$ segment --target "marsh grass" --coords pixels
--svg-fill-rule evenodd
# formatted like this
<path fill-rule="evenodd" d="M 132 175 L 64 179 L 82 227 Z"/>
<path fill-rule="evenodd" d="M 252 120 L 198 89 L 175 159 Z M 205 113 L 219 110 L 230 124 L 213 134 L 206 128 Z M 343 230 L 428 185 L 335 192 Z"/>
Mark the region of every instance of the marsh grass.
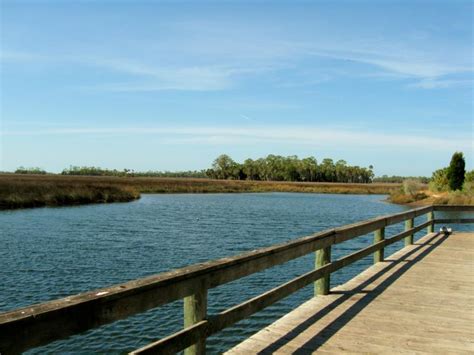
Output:
<path fill-rule="evenodd" d="M 428 185 L 423 183 L 416 179 L 407 179 L 403 181 L 400 189 L 395 189 L 391 192 L 389 200 L 390 202 L 398 204 L 408 204 L 423 200 L 428 197 Z"/>
<path fill-rule="evenodd" d="M 318 193 L 356 194 L 388 194 L 392 191 L 400 188 L 400 184 L 382 183 L 363 184 L 351 183 L 315 183 L 218 180 L 191 178 L 160 178 L 138 177 L 108 177 L 86 176 L 40 175 L 0 174 L 0 209 L 7 209 L 46 206 L 55 206 L 94 203 L 121 202 L 129 201 L 139 198 L 140 193 L 228 193 L 251 192 L 295 192 Z"/>
<path fill-rule="evenodd" d="M 413 207 L 431 205 L 431 204 L 452 205 L 474 205 L 474 191 L 469 191 L 465 190 L 461 191 L 441 192 L 433 192 L 428 190 L 424 190 L 411 194 L 407 194 L 400 190 L 390 193 L 389 201 L 393 203 L 408 205 Z"/>
<path fill-rule="evenodd" d="M 460 191 L 458 190 L 441 195 L 443 196 L 436 197 L 433 203 L 437 204 L 452 205 L 474 205 L 474 191 Z"/>
<path fill-rule="evenodd" d="M 139 198 L 139 193 L 133 188 L 125 185 L 109 184 L 104 182 L 71 180 L 55 179 L 45 176 L 35 176 L 31 175 L 27 177 L 14 175 L 2 176 L 0 178 L 0 209 L 28 208 L 33 207 L 70 205 L 96 203 L 125 202 Z"/>
<path fill-rule="evenodd" d="M 396 204 L 408 204 L 424 200 L 429 197 L 424 192 L 420 192 L 413 194 L 406 194 L 401 191 L 395 191 L 397 192 L 392 192 L 390 195 L 389 201 Z"/>

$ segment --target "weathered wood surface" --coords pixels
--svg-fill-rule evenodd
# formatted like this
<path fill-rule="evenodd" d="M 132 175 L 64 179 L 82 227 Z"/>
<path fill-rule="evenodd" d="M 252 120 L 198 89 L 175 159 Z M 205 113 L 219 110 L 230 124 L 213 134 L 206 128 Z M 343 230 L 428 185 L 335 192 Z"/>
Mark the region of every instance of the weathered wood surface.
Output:
<path fill-rule="evenodd" d="M 376 264 L 345 284 L 332 289 L 330 295 L 315 297 L 227 352 L 228 355 L 243 354 L 307 354 L 316 352 L 332 354 L 351 353 L 406 353 L 473 354 L 474 348 L 474 233 L 456 233 L 448 237 L 432 233 Z"/>
<path fill-rule="evenodd" d="M 375 231 L 374 234 L 374 244 L 379 242 L 385 239 L 385 228 L 381 228 L 381 229 Z M 381 249 L 375 252 L 374 255 L 374 263 L 380 262 L 383 261 L 384 257 L 384 248 L 381 248 Z"/>
<path fill-rule="evenodd" d="M 404 240 L 405 246 L 407 246 L 413 244 L 414 234 L 409 234 Z M 414 219 L 407 219 L 409 220 L 405 221 L 405 229 L 406 231 L 412 229 L 414 225 Z"/>
<path fill-rule="evenodd" d="M 207 317 L 207 290 L 201 287 L 198 292 L 190 296 L 185 297 L 183 302 L 184 322 L 184 327 L 186 328 L 198 323 L 203 320 Z M 205 346 L 205 338 L 203 338 L 191 346 L 185 349 L 184 355 L 202 355 L 206 353 Z"/>
<path fill-rule="evenodd" d="M 327 247 L 319 250 L 316 253 L 315 268 L 318 269 L 331 262 L 331 247 Z M 315 296 L 320 295 L 325 295 L 329 293 L 330 285 L 330 274 L 326 274 L 326 275 L 319 279 L 315 283 L 315 288 L 314 292 Z"/>
<path fill-rule="evenodd" d="M 436 219 L 436 223 L 439 224 L 469 224 L 474 223 L 474 219 L 470 218 L 449 218 L 445 219 Z"/>
<path fill-rule="evenodd" d="M 433 205 L 434 212 L 435 211 L 450 211 L 463 212 L 474 211 L 474 205 Z"/>
<path fill-rule="evenodd" d="M 432 211 L 427 214 L 427 221 L 433 221 L 434 219 L 434 212 Z M 434 224 L 432 224 L 428 226 L 427 230 L 427 234 L 435 232 L 434 231 Z"/>

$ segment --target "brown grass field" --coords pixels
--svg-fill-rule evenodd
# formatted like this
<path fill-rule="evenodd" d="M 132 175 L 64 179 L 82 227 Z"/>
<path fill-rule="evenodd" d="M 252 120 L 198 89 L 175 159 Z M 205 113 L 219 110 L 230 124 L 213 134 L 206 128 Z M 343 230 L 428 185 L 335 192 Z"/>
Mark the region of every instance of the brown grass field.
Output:
<path fill-rule="evenodd" d="M 131 201 L 140 197 L 140 193 L 228 193 L 251 192 L 293 192 L 316 193 L 358 194 L 388 194 L 395 190 L 400 188 L 400 184 L 386 183 L 357 184 L 343 183 L 317 183 L 221 180 L 182 178 L 115 177 L 79 176 L 0 174 L 0 209 L 8 209 L 47 206 L 56 206 L 81 204 Z"/>

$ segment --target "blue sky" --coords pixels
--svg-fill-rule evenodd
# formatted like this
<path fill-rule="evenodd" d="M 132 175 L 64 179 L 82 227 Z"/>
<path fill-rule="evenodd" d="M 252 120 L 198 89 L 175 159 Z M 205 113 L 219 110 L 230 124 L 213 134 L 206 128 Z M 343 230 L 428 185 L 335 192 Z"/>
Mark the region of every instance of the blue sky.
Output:
<path fill-rule="evenodd" d="M 208 168 L 217 155 L 225 152 L 238 161 L 270 154 L 327 157 L 365 166 L 374 165 L 376 174 L 430 175 L 433 170 L 447 165 L 453 152 L 459 150 L 465 152 L 468 168 L 473 169 L 473 4 L 469 1 L 364 1 L 260 2 L 40 1 L 1 1 L 1 170 L 13 170 L 19 166 L 37 166 L 56 172 L 73 165 L 142 170 L 182 170 Z"/>

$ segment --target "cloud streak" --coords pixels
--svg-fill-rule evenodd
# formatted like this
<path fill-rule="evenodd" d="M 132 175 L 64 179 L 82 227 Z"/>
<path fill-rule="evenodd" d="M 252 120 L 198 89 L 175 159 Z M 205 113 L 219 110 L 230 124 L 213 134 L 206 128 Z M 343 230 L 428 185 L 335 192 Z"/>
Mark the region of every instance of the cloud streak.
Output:
<path fill-rule="evenodd" d="M 470 79 L 458 79 L 460 80 L 452 79 L 427 78 L 429 79 L 423 79 L 418 82 L 411 85 L 411 87 L 427 89 L 442 89 L 456 87 L 464 87 L 473 88 L 474 80 Z"/>
<path fill-rule="evenodd" d="M 2 136 L 42 136 L 59 135 L 63 136 L 72 135 L 154 135 L 161 138 L 161 143 L 172 144 L 197 143 L 201 144 L 238 145 L 266 143 L 270 143 L 302 145 L 318 147 L 365 148 L 390 148 L 419 149 L 437 151 L 450 151 L 458 149 L 471 149 L 473 142 L 469 139 L 446 139 L 442 137 L 433 137 L 422 135 L 409 135 L 391 134 L 375 132 L 371 133 L 356 131 L 325 129 L 310 126 L 306 127 L 291 126 L 243 128 L 239 127 L 199 127 L 186 128 L 174 127 L 142 127 L 64 128 L 30 130 L 3 131 Z"/>
<path fill-rule="evenodd" d="M 472 64 L 469 60 L 469 52 L 464 48 L 449 48 L 449 56 L 433 47 L 421 49 L 394 41 L 383 42 L 369 37 L 360 37 L 354 44 L 352 39 L 327 38 L 319 41 L 309 41 L 304 39 L 292 40 L 285 38 L 276 38 L 270 33 L 265 36 L 250 37 L 252 33 L 259 33 L 258 29 L 248 31 L 241 37 L 234 37 L 225 26 L 219 34 L 209 38 L 198 32 L 197 38 L 187 39 L 178 38 L 175 45 L 173 41 L 162 43 L 141 43 L 142 46 L 158 46 L 160 55 L 156 58 L 156 53 L 145 60 L 131 57 L 122 57 L 96 51 L 87 55 L 75 53 L 67 55 L 52 52 L 36 53 L 6 50 L 1 53 L 2 61 L 10 63 L 49 63 L 53 64 L 62 63 L 96 68 L 123 75 L 117 82 L 100 82 L 84 88 L 102 91 L 125 92 L 174 90 L 193 91 L 210 91 L 227 90 L 234 87 L 242 77 L 256 77 L 269 73 L 289 72 L 296 73 L 301 70 L 296 63 L 303 61 L 332 60 L 332 64 L 322 72 L 316 72 L 308 75 L 307 69 L 288 82 L 280 83 L 278 87 L 293 87 L 305 85 L 318 86 L 337 78 L 343 77 L 360 76 L 360 67 L 337 72 L 338 65 L 345 62 L 367 66 L 373 70 L 365 76 L 370 77 L 376 76 L 402 80 L 417 80 L 408 86 L 422 89 L 447 88 L 466 85 L 464 78 L 454 80 L 448 76 L 470 74 L 474 72 Z M 174 58 L 183 56 L 190 59 L 169 65 L 175 62 Z M 229 38 L 235 39 L 230 45 Z"/>
<path fill-rule="evenodd" d="M 224 64 L 218 65 L 163 66 L 157 65 L 150 65 L 126 58 L 74 55 L 48 54 L 1 50 L 0 59 L 5 63 L 17 63 L 31 65 L 39 64 L 43 65 L 48 64 L 52 65 L 63 64 L 71 66 L 92 67 L 115 73 L 126 75 L 126 79 L 119 82 L 100 83 L 87 86 L 80 86 L 80 88 L 101 91 L 124 92 L 176 90 L 193 91 L 213 91 L 229 89 L 233 85 L 235 77 L 273 70 L 268 66 L 251 66 L 247 67 Z"/>

